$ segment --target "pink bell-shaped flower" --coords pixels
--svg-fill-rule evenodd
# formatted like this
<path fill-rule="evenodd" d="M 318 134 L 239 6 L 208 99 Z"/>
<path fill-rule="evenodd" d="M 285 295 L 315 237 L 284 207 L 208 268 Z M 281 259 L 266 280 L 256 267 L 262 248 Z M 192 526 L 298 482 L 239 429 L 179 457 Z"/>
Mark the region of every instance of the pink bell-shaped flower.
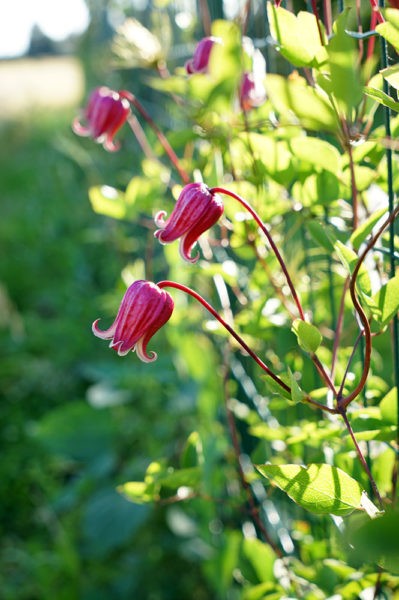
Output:
<path fill-rule="evenodd" d="M 144 362 L 150 362 L 155 361 L 158 355 L 154 352 L 147 353 L 147 345 L 152 337 L 169 319 L 173 311 L 174 303 L 168 292 L 151 282 L 143 280 L 137 280 L 127 290 L 123 298 L 114 323 L 106 330 L 100 330 L 97 325 L 99 318 L 93 323 L 92 328 L 94 335 L 102 339 L 111 340 L 110 347 L 117 351 L 120 356 L 124 356 L 130 351 L 136 351 L 138 357 Z"/>
<path fill-rule="evenodd" d="M 260 79 L 255 77 L 254 73 L 244 72 L 241 81 L 239 93 L 239 100 L 242 110 L 247 111 L 260 106 L 266 101 L 266 92 L 263 83 Z"/>
<path fill-rule="evenodd" d="M 83 112 L 83 116 L 86 124 L 82 125 L 78 117 L 74 119 L 72 127 L 74 132 L 81 136 L 90 136 L 97 142 L 102 144 L 105 149 L 109 151 L 114 151 L 119 148 L 119 144 L 114 142 L 113 138 L 119 129 L 124 125 L 130 114 L 130 105 L 128 100 L 115 91 L 103 86 L 93 90 L 90 96 L 86 107 Z"/>
<path fill-rule="evenodd" d="M 192 59 L 186 62 L 185 67 L 188 74 L 201 73 L 206 73 L 208 69 L 211 51 L 215 43 L 221 43 L 220 39 L 213 36 L 208 36 L 210 37 L 205 37 L 199 41 L 195 49 Z"/>
<path fill-rule="evenodd" d="M 191 251 L 201 234 L 215 224 L 222 215 L 224 208 L 221 198 L 216 194 L 211 192 L 205 184 L 201 183 L 191 183 L 184 187 L 177 200 L 174 208 L 169 218 L 165 222 L 164 218 L 167 212 L 163 211 L 158 212 L 155 217 L 155 223 L 159 228 L 154 235 L 158 238 L 161 243 L 166 244 L 174 241 L 180 237 L 180 243 L 179 250 L 181 255 L 186 261 L 194 263 L 198 260 L 199 255 L 191 258 Z"/>

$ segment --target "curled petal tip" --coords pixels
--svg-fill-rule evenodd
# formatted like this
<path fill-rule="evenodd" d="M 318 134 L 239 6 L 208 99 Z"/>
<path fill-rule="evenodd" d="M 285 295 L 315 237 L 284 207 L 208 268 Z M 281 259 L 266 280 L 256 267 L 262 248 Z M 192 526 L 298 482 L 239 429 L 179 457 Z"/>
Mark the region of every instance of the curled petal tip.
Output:
<path fill-rule="evenodd" d="M 137 355 L 139 359 L 143 362 L 147 363 L 154 362 L 157 358 L 157 353 L 153 351 L 147 353 L 146 346 L 143 342 L 143 339 L 141 339 L 136 343 L 135 350 Z"/>
<path fill-rule="evenodd" d="M 118 356 L 126 356 L 132 349 L 133 348 L 129 347 L 126 349 L 122 350 L 122 347 L 124 342 L 123 341 L 115 342 L 115 343 L 112 341 L 109 346 L 109 347 L 117 352 Z"/>
<path fill-rule="evenodd" d="M 154 232 L 154 237 L 156 237 L 159 241 L 161 244 L 166 245 L 166 242 L 164 242 L 163 237 L 164 230 L 163 229 L 159 229 Z"/>
<path fill-rule="evenodd" d="M 109 152 L 115 152 L 120 149 L 120 144 L 119 142 L 115 142 L 110 138 L 108 138 L 103 144 L 104 149 L 108 151 Z"/>
<path fill-rule="evenodd" d="M 182 258 L 187 262 L 191 263 L 192 264 L 196 263 L 199 259 L 200 255 L 198 251 L 195 256 L 191 256 L 191 253 L 192 247 L 187 251 L 185 248 L 185 237 L 184 237 L 180 239 L 179 248 L 179 253 Z"/>
<path fill-rule="evenodd" d="M 86 136 L 84 137 L 90 136 L 91 133 L 89 128 L 86 126 L 82 125 L 78 117 L 77 117 L 73 120 L 72 125 L 72 129 L 74 133 L 80 136 Z"/>
<path fill-rule="evenodd" d="M 100 318 L 99 318 L 95 320 L 92 325 L 92 332 L 98 337 L 103 336 L 101 335 L 105 332 L 104 331 L 99 329 L 97 324 L 100 320 Z"/>
<path fill-rule="evenodd" d="M 167 215 L 166 211 L 160 211 L 158 212 L 157 212 L 154 218 L 154 221 L 157 227 L 163 229 L 165 225 L 165 221 L 164 217 Z"/>

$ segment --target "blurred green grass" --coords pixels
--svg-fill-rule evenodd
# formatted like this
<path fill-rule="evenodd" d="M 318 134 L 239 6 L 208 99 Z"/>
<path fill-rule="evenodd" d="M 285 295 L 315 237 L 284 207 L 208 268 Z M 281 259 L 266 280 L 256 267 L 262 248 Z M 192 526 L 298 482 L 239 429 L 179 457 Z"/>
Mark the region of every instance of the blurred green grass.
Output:
<path fill-rule="evenodd" d="M 87 194 L 89 184 L 109 181 L 118 184 L 132 156 L 108 155 L 91 141 L 75 138 L 70 126 L 76 108 L 67 107 L 60 110 L 27 110 L 17 118 L 0 121 L 1 218 L 0 223 L 0 427 L 2 460 L 0 464 L 0 597 L 5 600 L 33 600 L 87 598 L 131 598 L 137 588 L 148 586 L 158 598 L 185 598 L 193 583 L 193 573 L 171 544 L 163 513 L 132 505 L 115 492 L 116 485 L 130 478 L 141 478 L 150 458 L 166 446 L 178 424 L 175 413 L 172 421 L 166 411 L 159 416 L 159 401 L 166 405 L 170 385 L 170 361 L 158 361 L 156 376 L 130 360 L 121 360 L 91 334 L 91 321 L 102 315 L 109 323 L 111 316 L 104 311 L 104 298 L 113 305 L 113 293 L 127 258 L 119 225 L 92 213 Z M 103 409 L 92 405 L 86 400 L 100 394 L 106 401 Z M 177 585 L 169 585 L 177 569 L 187 572 Z M 151 435 L 147 435 L 149 423 L 153 423 Z"/>

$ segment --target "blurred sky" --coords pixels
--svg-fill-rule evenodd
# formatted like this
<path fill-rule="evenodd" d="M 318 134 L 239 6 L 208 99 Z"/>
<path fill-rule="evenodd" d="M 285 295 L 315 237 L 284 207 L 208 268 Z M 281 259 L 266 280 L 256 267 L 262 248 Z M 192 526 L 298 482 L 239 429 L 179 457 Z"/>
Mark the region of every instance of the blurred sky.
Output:
<path fill-rule="evenodd" d="M 43 33 L 55 40 L 59 41 L 74 33 L 81 33 L 86 29 L 89 19 L 89 14 L 84 0 L 0 0 L 0 58 L 8 58 L 23 55 L 29 45 L 31 30 L 35 24 L 39 26 Z"/>

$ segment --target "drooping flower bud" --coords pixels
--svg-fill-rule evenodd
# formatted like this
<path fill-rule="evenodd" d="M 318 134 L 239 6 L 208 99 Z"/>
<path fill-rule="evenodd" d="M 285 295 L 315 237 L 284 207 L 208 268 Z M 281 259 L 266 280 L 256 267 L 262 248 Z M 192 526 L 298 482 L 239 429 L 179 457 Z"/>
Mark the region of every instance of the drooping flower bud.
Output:
<path fill-rule="evenodd" d="M 105 149 L 109 151 L 114 151 L 119 148 L 119 144 L 114 142 L 113 138 L 119 129 L 124 125 L 130 114 L 130 105 L 128 100 L 115 91 L 114 91 L 105 86 L 94 89 L 90 96 L 86 107 L 83 112 L 83 117 L 86 123 L 82 125 L 78 117 L 74 119 L 72 127 L 74 132 L 81 136 L 90 136 L 98 143 L 102 144 Z"/>
<path fill-rule="evenodd" d="M 186 62 L 185 67 L 188 74 L 200 73 L 204 73 L 208 72 L 208 69 L 211 51 L 215 43 L 221 43 L 221 41 L 218 37 L 210 36 L 209 37 L 205 37 L 199 41 L 195 49 L 192 59 Z"/>
<path fill-rule="evenodd" d="M 150 362 L 155 361 L 158 355 L 154 352 L 147 353 L 147 345 L 152 337 L 170 318 L 174 307 L 174 303 L 171 296 L 163 289 L 151 282 L 143 280 L 137 280 L 129 287 L 123 298 L 114 322 L 107 330 L 101 331 L 97 325 L 99 318 L 93 323 L 92 328 L 94 335 L 102 339 L 111 340 L 110 347 L 118 352 L 119 356 L 124 356 L 130 351 L 136 351 L 138 357 L 144 362 Z"/>
<path fill-rule="evenodd" d="M 194 263 L 198 260 L 198 254 L 194 257 L 191 256 L 191 251 L 201 234 L 214 225 L 222 215 L 224 208 L 221 198 L 216 194 L 211 192 L 205 184 L 201 183 L 192 183 L 185 186 L 182 191 L 169 218 L 165 222 L 164 218 L 167 212 L 163 211 L 158 212 L 155 217 L 155 223 L 159 228 L 154 235 L 158 238 L 161 243 L 166 244 L 174 241 L 180 238 L 180 243 L 179 250 L 181 255 L 186 261 Z"/>
<path fill-rule="evenodd" d="M 256 79 L 254 73 L 244 72 L 241 81 L 239 93 L 239 100 L 242 110 L 247 111 L 260 106 L 266 101 L 266 94 L 263 82 L 258 79 Z"/>

